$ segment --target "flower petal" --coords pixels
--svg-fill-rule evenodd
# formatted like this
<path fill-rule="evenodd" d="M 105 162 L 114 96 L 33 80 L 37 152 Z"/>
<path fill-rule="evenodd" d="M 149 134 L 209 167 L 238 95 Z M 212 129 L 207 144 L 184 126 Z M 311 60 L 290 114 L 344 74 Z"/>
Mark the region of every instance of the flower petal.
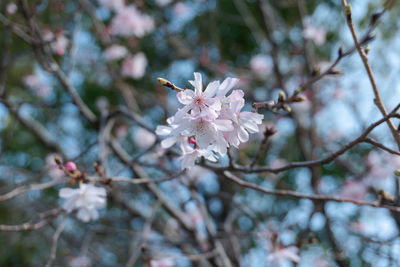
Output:
<path fill-rule="evenodd" d="M 194 91 L 192 90 L 187 90 L 189 89 L 177 93 L 177 98 L 180 103 L 184 105 L 187 105 L 193 102 L 194 95 Z"/>
<path fill-rule="evenodd" d="M 205 90 L 203 94 L 205 98 L 210 98 L 214 96 L 217 91 L 219 87 L 220 82 L 218 81 L 214 81 L 210 83 L 209 83 Z"/>
<path fill-rule="evenodd" d="M 217 97 L 221 97 L 225 96 L 228 92 L 230 90 L 234 87 L 236 86 L 240 79 L 234 78 L 229 77 L 225 79 L 220 86 L 217 95 Z"/>

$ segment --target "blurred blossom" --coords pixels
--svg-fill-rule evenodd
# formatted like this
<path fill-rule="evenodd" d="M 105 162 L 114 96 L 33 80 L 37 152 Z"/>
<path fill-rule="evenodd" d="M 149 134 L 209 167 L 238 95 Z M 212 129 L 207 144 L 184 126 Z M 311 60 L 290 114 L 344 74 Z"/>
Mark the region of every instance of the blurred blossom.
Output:
<path fill-rule="evenodd" d="M 60 30 L 56 32 L 54 40 L 51 43 L 51 47 L 54 53 L 55 53 L 60 56 L 64 55 L 66 51 L 66 49 L 69 43 L 69 41 L 63 33 L 62 30 Z"/>
<path fill-rule="evenodd" d="M 15 14 L 17 10 L 18 9 L 16 4 L 14 3 L 10 3 L 6 6 L 6 10 L 8 14 Z"/>
<path fill-rule="evenodd" d="M 333 98 L 338 99 L 342 99 L 346 98 L 346 91 L 339 87 L 337 87 L 334 89 L 333 96 L 332 94 Z"/>
<path fill-rule="evenodd" d="M 400 157 L 392 154 L 375 151 L 371 151 L 368 155 L 366 159 L 366 164 L 369 170 L 369 177 L 373 179 L 385 179 L 390 177 L 393 175 L 393 171 L 400 168 Z"/>
<path fill-rule="evenodd" d="M 132 36 L 141 37 L 153 31 L 155 26 L 153 18 L 148 15 L 143 14 L 132 5 L 130 5 L 118 11 L 117 15 L 113 19 L 111 25 L 111 33 L 115 35 L 119 35 L 121 36 L 128 37 Z"/>
<path fill-rule="evenodd" d="M 111 46 L 105 50 L 103 54 L 106 61 L 118 60 L 122 58 L 128 54 L 128 50 L 126 47 L 119 45 L 113 45 Z"/>
<path fill-rule="evenodd" d="M 63 175 L 64 177 L 64 172 L 59 168 L 55 161 L 55 157 L 61 158 L 61 156 L 56 154 L 49 154 L 46 156 L 45 163 L 45 168 L 47 172 L 51 178 L 56 179 L 61 178 Z"/>
<path fill-rule="evenodd" d="M 261 78 L 265 79 L 267 75 L 268 76 L 272 69 L 272 61 L 270 57 L 266 55 L 260 54 L 253 56 L 250 61 L 250 67 L 251 69 L 257 77 L 257 78 Z"/>
<path fill-rule="evenodd" d="M 156 4 L 161 7 L 163 7 L 171 3 L 173 1 L 171 0 L 156 0 Z"/>
<path fill-rule="evenodd" d="M 143 149 L 147 148 L 151 146 L 155 143 L 156 139 L 156 136 L 152 133 L 143 128 L 139 128 L 135 130 L 133 135 L 133 139 L 135 143 L 139 148 L 143 148 Z"/>
<path fill-rule="evenodd" d="M 353 232 L 361 234 L 365 232 L 365 225 L 360 221 L 355 221 L 351 223 L 349 227 L 350 231 L 354 231 Z"/>
<path fill-rule="evenodd" d="M 285 159 L 277 158 L 279 159 L 275 159 L 270 162 L 269 165 L 270 168 L 279 168 L 285 166 L 287 163 Z"/>
<path fill-rule="evenodd" d="M 130 77 L 134 79 L 138 79 L 144 76 L 147 65 L 147 59 L 144 53 L 140 52 L 135 55 L 129 58 L 127 58 L 123 61 L 122 68 L 122 76 L 126 77 Z"/>
<path fill-rule="evenodd" d="M 100 5 L 111 10 L 117 11 L 123 8 L 124 8 L 125 4 L 125 0 L 98 0 Z"/>
<path fill-rule="evenodd" d="M 314 262 L 314 263 L 313 267 L 331 267 L 331 265 L 326 259 L 320 258 L 318 260 L 317 258 Z"/>
<path fill-rule="evenodd" d="M 26 76 L 23 78 L 23 83 L 32 90 L 33 90 L 35 94 L 41 97 L 47 97 L 50 93 L 52 88 L 45 80 L 43 76 L 40 76 L 35 74 L 31 74 Z"/>
<path fill-rule="evenodd" d="M 89 257 L 85 256 L 79 256 L 72 258 L 69 262 L 69 266 L 72 267 L 88 267 L 92 266 L 91 259 Z"/>
<path fill-rule="evenodd" d="M 325 43 L 326 39 L 326 30 L 322 27 L 316 27 L 310 20 L 306 20 L 305 25 L 303 32 L 303 34 L 304 38 L 312 40 L 317 45 L 321 45 Z"/>
<path fill-rule="evenodd" d="M 291 261 L 297 263 L 301 262 L 300 261 L 299 250 L 296 246 L 282 247 L 278 246 L 275 250 L 270 253 L 267 259 L 268 263 L 268 264 L 273 263 L 271 264 L 275 264 L 275 266 L 281 266 L 282 262 L 286 262 Z M 266 266 L 270 266 L 271 265 L 266 265 Z"/>
<path fill-rule="evenodd" d="M 68 212 L 72 212 L 74 210 L 78 210 L 77 218 L 85 222 L 98 219 L 99 215 L 97 209 L 105 208 L 106 204 L 106 190 L 101 187 L 97 187 L 91 184 L 87 184 L 81 183 L 79 188 L 75 189 L 69 188 L 62 188 L 59 192 L 59 196 L 66 199 L 62 207 Z"/>
<path fill-rule="evenodd" d="M 125 125 L 119 125 L 117 128 L 116 126 L 115 133 L 118 139 L 122 139 L 126 138 L 126 137 L 128 134 L 128 127 Z"/>
<path fill-rule="evenodd" d="M 178 15 L 182 15 L 186 13 L 189 9 L 187 5 L 188 4 L 186 4 L 182 2 L 179 2 L 175 4 L 173 8 L 174 12 Z"/>
<path fill-rule="evenodd" d="M 150 261 L 150 267 L 171 267 L 175 266 L 173 258 L 169 257 L 164 258 L 158 259 L 156 260 L 154 259 Z"/>
<path fill-rule="evenodd" d="M 191 170 L 191 171 L 187 173 L 187 177 L 192 181 L 197 184 L 201 182 L 202 178 L 208 175 L 212 174 L 213 173 L 209 170 L 205 168 L 198 166 L 194 166 Z"/>
<path fill-rule="evenodd" d="M 357 200 L 363 200 L 365 197 L 368 191 L 369 186 L 366 181 L 362 180 L 363 181 L 357 181 L 353 179 L 348 179 L 345 183 L 341 189 L 340 194 L 341 197 L 346 198 Z"/>

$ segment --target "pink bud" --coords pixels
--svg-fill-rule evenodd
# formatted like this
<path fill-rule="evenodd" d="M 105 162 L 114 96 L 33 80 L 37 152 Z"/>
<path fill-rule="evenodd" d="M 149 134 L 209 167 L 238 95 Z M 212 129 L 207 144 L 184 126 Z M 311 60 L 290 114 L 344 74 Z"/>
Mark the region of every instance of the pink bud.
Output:
<path fill-rule="evenodd" d="M 75 163 L 71 161 L 68 161 L 65 165 L 66 170 L 70 172 L 74 172 L 77 168 Z"/>
<path fill-rule="evenodd" d="M 196 148 L 197 143 L 196 145 L 196 141 L 193 137 L 189 137 L 188 140 L 189 144 L 191 144 L 195 146 Z"/>

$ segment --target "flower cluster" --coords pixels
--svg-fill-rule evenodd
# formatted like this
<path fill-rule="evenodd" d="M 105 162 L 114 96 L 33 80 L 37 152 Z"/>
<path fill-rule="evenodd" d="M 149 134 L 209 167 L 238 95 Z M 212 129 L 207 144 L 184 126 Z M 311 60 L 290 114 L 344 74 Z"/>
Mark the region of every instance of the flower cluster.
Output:
<path fill-rule="evenodd" d="M 182 153 L 182 169 L 193 167 L 196 159 L 199 157 L 203 157 L 213 162 L 217 161 L 216 153 L 221 155 L 225 155 L 228 147 L 232 146 L 237 148 L 240 143 L 247 142 L 249 138 L 249 133 L 255 133 L 259 131 L 258 125 L 262 123 L 263 115 L 251 112 L 241 111 L 245 103 L 243 90 L 233 90 L 231 94 L 227 96 L 228 92 L 237 85 L 239 79 L 233 78 L 227 78 L 221 83 L 218 81 L 211 82 L 203 92 L 202 78 L 200 73 L 194 73 L 195 80 L 189 82 L 194 86 L 194 90 L 185 89 L 177 93 L 178 101 L 185 106 L 178 110 L 176 114 L 167 120 L 168 126 L 158 126 L 156 132 L 159 135 L 164 135 L 169 137 L 161 142 L 162 147 L 167 148 L 179 142 Z"/>
<path fill-rule="evenodd" d="M 98 219 L 99 215 L 97 209 L 104 208 L 106 205 L 106 191 L 104 188 L 93 186 L 95 185 L 89 184 L 81 183 L 79 188 L 75 189 L 69 188 L 62 188 L 59 192 L 59 196 L 66 199 L 62 207 L 68 212 L 72 212 L 74 210 L 78 210 L 77 217 L 84 222 Z M 66 166 L 71 168 L 74 166 Z"/>

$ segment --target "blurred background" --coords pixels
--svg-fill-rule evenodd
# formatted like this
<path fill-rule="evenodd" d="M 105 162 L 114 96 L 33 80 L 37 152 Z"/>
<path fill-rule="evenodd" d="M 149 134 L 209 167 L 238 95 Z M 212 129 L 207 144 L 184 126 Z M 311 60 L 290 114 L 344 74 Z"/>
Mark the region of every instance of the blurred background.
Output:
<path fill-rule="evenodd" d="M 164 77 L 180 87 L 189 88 L 194 72 L 201 72 L 205 83 L 230 77 L 240 78 L 238 88 L 244 90 L 246 102 L 245 111 L 251 111 L 253 102 L 277 100 L 280 90 L 290 95 L 305 82 L 322 73 L 338 59 L 339 51 L 347 51 L 354 46 L 340 0 L 292 0 L 271 1 L 261 0 L 135 0 L 36 0 L 22 1 L 1 0 L 0 7 L 0 225 L 16 225 L 34 221 L 63 203 L 57 195 L 60 188 L 75 185 L 60 184 L 41 190 L 31 190 L 10 199 L 1 196 L 20 186 L 49 182 L 66 176 L 54 163 L 54 156 L 75 162 L 82 173 L 95 174 L 93 163 L 98 161 L 107 176 L 137 177 L 129 162 L 136 164 L 151 180 L 175 176 L 172 180 L 155 184 L 156 190 L 143 185 L 115 184 L 108 189 L 107 208 L 101 210 L 99 220 L 84 224 L 71 214 L 58 216 L 47 225 L 34 231 L 0 232 L 0 266 L 44 266 L 49 259 L 56 229 L 63 224 L 53 264 L 57 266 L 217 266 L 228 266 L 217 259 L 215 248 L 221 243 L 233 266 L 400 266 L 399 215 L 388 210 L 345 203 L 323 202 L 268 195 L 238 186 L 202 162 L 192 170 L 182 173 L 177 155 L 160 147 L 158 138 L 150 130 L 162 124 L 180 108 L 175 92 L 157 83 L 157 77 Z M 302 91 L 306 101 L 290 104 L 291 111 L 258 109 L 265 117 L 259 133 L 251 135 L 250 141 L 231 151 L 237 164 L 276 167 L 292 162 L 323 158 L 359 136 L 369 125 L 383 117 L 374 103 L 372 88 L 359 54 L 355 51 L 341 59 L 332 71 Z M 321 166 L 293 169 L 277 173 L 237 173 L 240 177 L 263 188 L 291 190 L 307 194 L 324 194 L 371 202 L 378 201 L 379 191 L 395 196 L 397 183 L 393 171 L 400 167 L 399 156 L 361 142 L 332 162 Z M 367 36 L 364 44 L 385 106 L 389 111 L 399 103 L 400 91 L 400 8 L 397 1 L 350 0 L 356 30 L 360 38 Z M 397 151 L 395 142 L 386 124 L 381 124 L 368 136 Z M 193 229 L 187 230 L 161 202 L 155 190 L 164 194 L 188 220 Z M 120 158 L 109 143 L 117 143 L 128 154 L 128 162 Z M 263 144 L 265 130 L 273 127 L 277 132 Z M 89 110 L 86 114 L 76 105 L 79 96 Z M 228 157 L 223 157 L 216 166 L 228 166 Z M 211 233 L 206 223 L 211 223 L 215 231 Z M 261 154 L 253 161 L 261 146 Z"/>

